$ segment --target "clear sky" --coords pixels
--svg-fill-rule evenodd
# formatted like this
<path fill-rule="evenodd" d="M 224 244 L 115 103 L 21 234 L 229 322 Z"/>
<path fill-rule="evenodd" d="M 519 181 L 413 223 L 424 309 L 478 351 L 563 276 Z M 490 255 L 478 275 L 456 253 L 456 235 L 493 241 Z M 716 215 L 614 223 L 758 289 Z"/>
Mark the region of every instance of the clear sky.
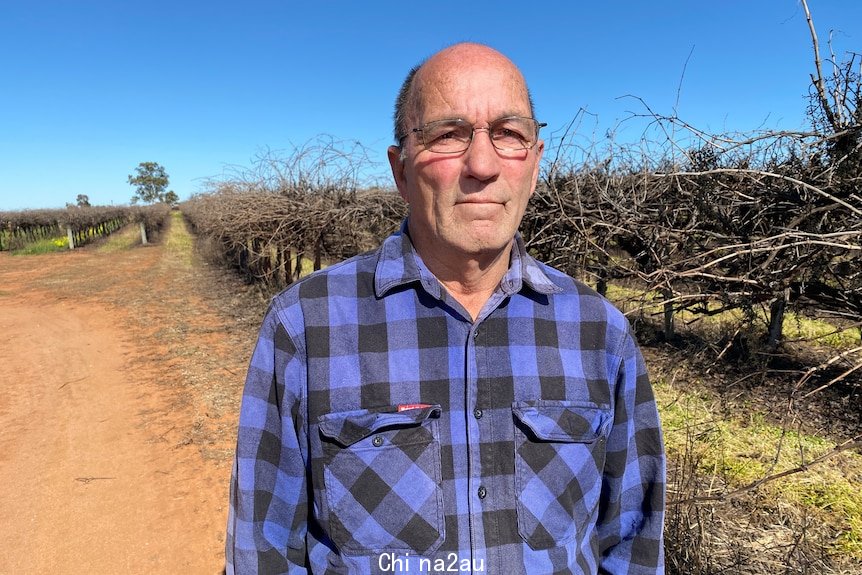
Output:
<path fill-rule="evenodd" d="M 203 182 L 236 166 L 247 167 L 265 150 L 288 150 L 321 135 L 362 142 L 384 176 L 387 172 L 385 151 L 391 140 L 391 104 L 409 67 L 442 47 L 461 40 L 483 42 L 501 50 L 522 68 L 533 94 L 539 119 L 548 123 L 544 138 L 559 134 L 583 108 L 590 113 L 579 126 L 579 139 L 600 138 L 632 114 L 645 112 L 636 95 L 658 113 L 677 115 L 699 128 L 712 131 L 804 128 L 813 52 L 803 10 L 797 0 L 628 0 L 533 2 L 442 0 L 426 3 L 398 1 L 176 0 L 2 0 L 0 26 L 0 209 L 59 207 L 85 193 L 97 205 L 129 203 L 133 190 L 126 178 L 141 161 L 157 161 L 167 169 L 173 190 L 183 199 L 203 189 Z M 827 58 L 826 40 L 832 30 L 836 53 L 862 52 L 862 2 L 855 0 L 810 0 L 809 5 Z M 617 138 L 636 140 L 643 127 L 629 120 L 616 129 Z"/>

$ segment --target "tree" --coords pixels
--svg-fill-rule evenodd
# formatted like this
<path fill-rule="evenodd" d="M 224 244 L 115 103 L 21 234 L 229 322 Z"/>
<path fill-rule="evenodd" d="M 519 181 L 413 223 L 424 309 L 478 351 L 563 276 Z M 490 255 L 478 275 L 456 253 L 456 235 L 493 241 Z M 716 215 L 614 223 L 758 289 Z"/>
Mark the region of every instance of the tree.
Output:
<path fill-rule="evenodd" d="M 91 207 L 91 204 L 89 203 L 89 199 L 88 195 L 84 194 L 78 194 L 76 199 L 77 207 Z"/>
<path fill-rule="evenodd" d="M 135 194 L 131 199 L 131 203 L 136 204 L 139 200 L 148 203 L 153 203 L 159 201 L 164 201 L 165 191 L 169 182 L 169 178 L 163 167 L 155 162 L 142 162 L 136 167 L 137 176 L 128 175 L 128 183 L 136 188 Z"/>
<path fill-rule="evenodd" d="M 169 190 L 168 192 L 164 194 L 162 201 L 167 204 L 171 206 L 176 206 L 179 202 L 179 197 L 173 190 Z"/>

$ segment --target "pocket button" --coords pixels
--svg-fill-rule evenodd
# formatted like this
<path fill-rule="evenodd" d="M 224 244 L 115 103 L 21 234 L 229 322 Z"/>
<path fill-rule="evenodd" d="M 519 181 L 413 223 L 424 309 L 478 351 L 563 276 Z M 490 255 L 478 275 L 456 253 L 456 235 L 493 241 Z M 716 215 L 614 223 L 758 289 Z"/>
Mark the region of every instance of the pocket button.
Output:
<path fill-rule="evenodd" d="M 383 438 L 379 435 L 378 435 L 373 438 L 372 442 L 373 446 L 378 447 L 382 446 L 384 442 Z"/>

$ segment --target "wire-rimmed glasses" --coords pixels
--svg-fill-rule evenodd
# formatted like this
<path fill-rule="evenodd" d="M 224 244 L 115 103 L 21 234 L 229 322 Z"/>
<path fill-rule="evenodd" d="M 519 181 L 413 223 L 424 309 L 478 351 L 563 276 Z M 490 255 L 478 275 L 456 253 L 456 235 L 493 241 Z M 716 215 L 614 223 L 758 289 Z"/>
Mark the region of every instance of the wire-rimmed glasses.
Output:
<path fill-rule="evenodd" d="M 466 151 L 470 147 L 475 131 L 486 131 L 494 148 L 500 152 L 518 152 L 532 148 L 537 143 L 539 129 L 547 125 L 532 118 L 516 116 L 510 116 L 494 120 L 485 128 L 476 128 L 470 122 L 459 118 L 439 120 L 427 123 L 418 128 L 414 128 L 401 138 L 400 144 L 409 134 L 416 133 L 425 149 L 435 153 L 452 154 Z"/>

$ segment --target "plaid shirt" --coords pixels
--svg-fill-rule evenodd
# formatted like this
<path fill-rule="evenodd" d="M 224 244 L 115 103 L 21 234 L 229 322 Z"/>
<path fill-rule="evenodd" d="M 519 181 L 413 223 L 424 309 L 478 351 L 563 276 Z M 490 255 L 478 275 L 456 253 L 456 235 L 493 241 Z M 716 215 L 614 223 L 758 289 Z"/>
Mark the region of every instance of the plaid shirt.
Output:
<path fill-rule="evenodd" d="M 662 573 L 665 463 L 659 420 L 644 364 L 625 317 L 589 288 L 527 256 L 520 235 L 514 241 L 509 270 L 475 322 L 422 263 L 403 226 L 376 251 L 353 258 L 299 281 L 271 301 L 248 372 L 241 411 L 226 542 L 227 573 L 418 574 L 468 573 L 498 575 Z"/>

